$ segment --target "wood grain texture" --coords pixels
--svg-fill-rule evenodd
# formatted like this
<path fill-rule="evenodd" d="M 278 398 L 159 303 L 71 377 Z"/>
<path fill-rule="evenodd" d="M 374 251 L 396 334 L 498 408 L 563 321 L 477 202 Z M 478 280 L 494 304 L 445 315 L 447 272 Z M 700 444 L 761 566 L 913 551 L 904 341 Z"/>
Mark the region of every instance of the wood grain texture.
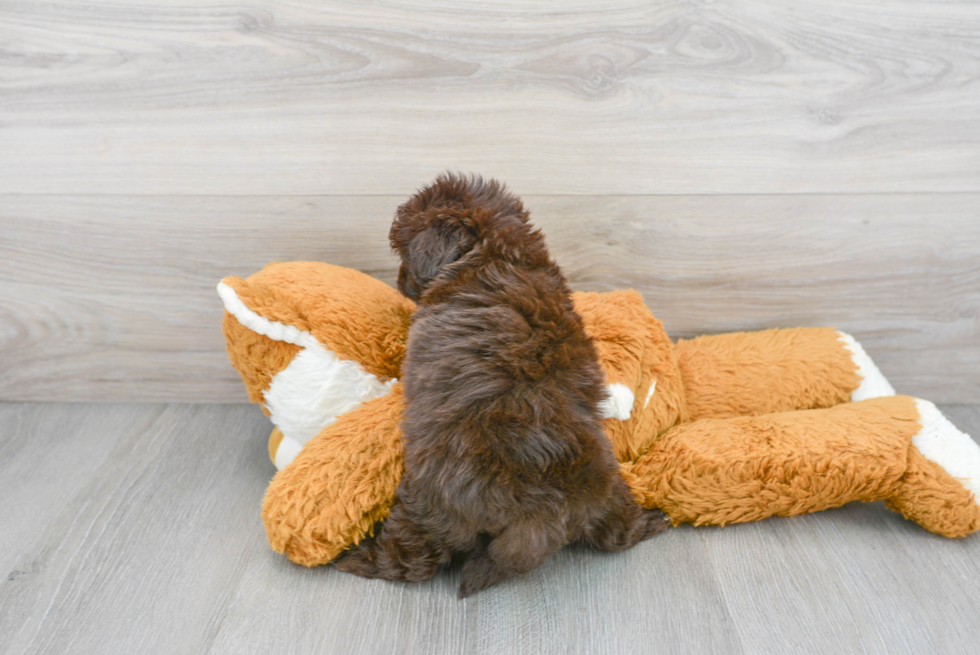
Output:
<path fill-rule="evenodd" d="M 748 653 L 827 652 L 831 644 L 847 645 L 842 651 L 875 654 L 969 652 L 968 642 L 978 639 L 977 621 L 965 618 L 980 611 L 975 589 L 980 570 L 976 563 L 977 540 L 949 541 L 926 532 L 910 530 L 907 522 L 878 504 L 857 504 L 795 520 L 787 520 L 787 525 L 747 524 L 744 530 L 707 530 L 704 538 L 742 643 Z"/>
<path fill-rule="evenodd" d="M 302 0 L 287 3 L 139 2 L 108 0 L 97 2 L 5 3 L 0 10 L 0 193 L 281 194 L 404 194 L 445 167 L 476 170 L 508 179 L 527 194 L 795 193 L 980 191 L 980 6 L 969 2 L 817 0 L 775 4 L 761 0 L 652 3 L 633 1 L 548 3 L 396 0 L 372 3 Z"/>
<path fill-rule="evenodd" d="M 890 195 L 569 197 L 527 196 L 525 201 L 575 288 L 601 291 L 631 287 L 638 289 L 673 336 L 804 325 L 834 325 L 855 335 L 901 392 L 944 402 L 980 402 L 980 194 Z M 269 261 L 314 259 L 356 268 L 393 284 L 397 263 L 386 245 L 389 220 L 401 197 L 263 197 L 29 196 L 0 196 L 0 357 L 5 369 L 0 379 L 0 398 L 11 400 L 60 400 L 245 401 L 244 389 L 226 358 L 220 329 L 221 305 L 213 287 L 225 275 L 249 275 Z"/>
<path fill-rule="evenodd" d="M 928 533 L 878 504 L 855 504 L 814 515 L 719 528 L 677 528 L 622 554 L 568 547 L 536 571 L 460 602 L 455 599 L 458 571 L 444 571 L 422 585 L 363 580 L 328 568 L 304 569 L 268 549 L 258 514 L 261 494 L 273 471 L 264 450 L 269 424 L 256 407 L 237 405 L 0 404 L 0 651 L 0 655 L 46 654 L 293 653 L 517 655 L 756 654 L 858 652 L 889 655 L 972 652 L 980 636 L 978 584 L 980 577 L 980 535 L 952 541 Z M 980 405 L 940 407 L 963 430 L 980 435 Z"/>
<path fill-rule="evenodd" d="M 34 468 L 44 477 L 33 478 L 29 497 L 5 470 L 0 487 L 4 502 L 14 492 L 24 514 L 48 516 L 40 526 L 17 530 L 12 548 L 5 543 L 0 559 L 6 565 L 0 596 L 0 650 L 5 653 L 96 653 L 203 652 L 221 624 L 221 612 L 239 582 L 243 555 L 265 546 L 257 509 L 268 473 L 262 445 L 268 429 L 245 407 L 114 405 L 59 405 L 5 406 L 2 413 L 20 413 L 20 429 L 3 437 L 21 443 L 21 457 L 8 468 L 19 476 Z M 82 448 L 81 461 L 96 460 L 101 465 L 76 470 L 63 466 L 66 455 Z M 72 481 L 84 474 L 84 485 Z"/>
<path fill-rule="evenodd" d="M 4 405 L 0 406 L 0 545 L 0 574 L 10 583 L 22 576 L 30 576 L 47 567 L 49 554 L 42 552 L 31 553 L 32 557 L 22 558 L 24 546 L 46 533 L 64 526 L 71 517 L 64 514 L 66 499 L 84 492 L 114 450 L 138 437 L 159 414 L 161 409 L 142 406 L 114 406 L 110 412 L 98 405 L 79 406 L 68 409 L 51 407 L 39 404 Z M 0 613 L 0 634 L 9 635 L 16 631 L 16 622 L 12 616 Z"/>
<path fill-rule="evenodd" d="M 211 653 L 282 652 L 284 635 L 293 635 L 288 652 L 497 654 L 501 653 L 574 654 L 677 652 L 684 653 L 743 653 L 729 611 L 723 602 L 703 546 L 689 530 L 680 530 L 624 553 L 610 556 L 581 548 L 567 548 L 530 576 L 461 602 L 455 597 L 459 582 L 457 571 L 445 572 L 423 584 L 400 584 L 364 580 L 330 569 L 305 570 L 282 562 L 271 562 L 267 554 L 257 552 L 213 643 Z"/>

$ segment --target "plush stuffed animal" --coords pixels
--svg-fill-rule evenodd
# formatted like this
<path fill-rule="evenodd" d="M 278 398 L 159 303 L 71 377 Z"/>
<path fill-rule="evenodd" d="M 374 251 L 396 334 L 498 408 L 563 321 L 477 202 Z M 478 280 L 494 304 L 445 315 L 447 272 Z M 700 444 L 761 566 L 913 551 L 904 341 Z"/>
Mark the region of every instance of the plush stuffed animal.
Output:
<path fill-rule="evenodd" d="M 722 525 L 812 512 L 856 501 L 883 501 L 930 531 L 949 537 L 962 537 L 980 528 L 980 448 L 927 401 L 897 395 L 854 338 L 830 328 L 798 328 L 709 336 L 673 343 L 636 291 L 574 294 L 575 306 L 596 346 L 610 391 L 604 409 L 606 431 L 635 497 L 643 506 L 661 508 L 674 523 Z M 404 405 L 398 378 L 414 304 L 386 284 L 356 271 L 317 262 L 274 263 L 249 278 L 228 277 L 217 286 L 225 307 L 224 330 L 230 357 L 251 397 L 274 422 L 269 452 L 278 470 L 267 491 L 262 513 L 271 547 L 306 566 L 324 564 L 369 533 L 389 512 L 402 471 L 399 419 Z"/>

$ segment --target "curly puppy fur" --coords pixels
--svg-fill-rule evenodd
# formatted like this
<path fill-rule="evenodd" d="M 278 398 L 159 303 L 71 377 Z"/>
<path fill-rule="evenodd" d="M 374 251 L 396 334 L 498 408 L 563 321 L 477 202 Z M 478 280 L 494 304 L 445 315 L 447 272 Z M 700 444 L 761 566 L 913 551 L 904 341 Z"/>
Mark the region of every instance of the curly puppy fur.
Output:
<path fill-rule="evenodd" d="M 604 398 L 604 382 L 595 349 L 573 307 L 565 278 L 548 253 L 541 233 L 531 227 L 521 201 L 494 180 L 445 174 L 398 208 L 390 234 L 391 245 L 401 257 L 398 290 L 419 303 L 409 334 L 403 381 L 407 405 L 402 424 L 406 469 L 391 513 L 374 538 L 365 539 L 335 560 L 337 568 L 367 577 L 415 581 L 428 579 L 455 555 L 465 555 L 459 592 L 461 598 L 535 568 L 566 543 L 580 541 L 603 550 L 624 550 L 668 526 L 667 518 L 657 510 L 643 510 L 630 495 L 600 422 L 599 404 Z"/>

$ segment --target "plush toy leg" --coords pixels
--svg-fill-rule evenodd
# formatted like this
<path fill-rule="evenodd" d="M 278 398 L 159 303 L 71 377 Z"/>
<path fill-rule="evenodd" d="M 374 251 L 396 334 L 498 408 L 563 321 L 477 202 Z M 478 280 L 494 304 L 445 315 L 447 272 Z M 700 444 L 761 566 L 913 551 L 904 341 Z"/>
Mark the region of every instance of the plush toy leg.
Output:
<path fill-rule="evenodd" d="M 980 507 L 974 494 L 980 482 L 980 447 L 953 427 L 932 405 L 904 396 L 894 396 L 840 405 L 832 408 L 729 419 L 705 419 L 671 428 L 635 463 L 623 465 L 623 474 L 641 505 L 660 508 L 676 523 L 713 524 L 720 525 L 758 520 L 774 515 L 791 516 L 839 506 L 852 501 L 888 500 L 889 505 L 929 530 L 954 538 L 980 529 Z"/>
<path fill-rule="evenodd" d="M 858 343 L 851 337 L 832 328 L 793 328 L 717 335 L 679 341 L 676 345 L 678 363 L 684 382 L 686 398 L 692 419 L 749 416 L 801 409 L 828 408 L 845 402 L 894 395 L 894 391 Z"/>
<path fill-rule="evenodd" d="M 404 403 L 399 384 L 388 395 L 372 400 L 345 414 L 305 444 L 294 460 L 273 478 L 265 495 L 262 514 L 271 546 L 294 562 L 307 566 L 325 564 L 342 551 L 371 532 L 375 523 L 388 516 L 403 469 L 403 457 L 399 426 Z"/>

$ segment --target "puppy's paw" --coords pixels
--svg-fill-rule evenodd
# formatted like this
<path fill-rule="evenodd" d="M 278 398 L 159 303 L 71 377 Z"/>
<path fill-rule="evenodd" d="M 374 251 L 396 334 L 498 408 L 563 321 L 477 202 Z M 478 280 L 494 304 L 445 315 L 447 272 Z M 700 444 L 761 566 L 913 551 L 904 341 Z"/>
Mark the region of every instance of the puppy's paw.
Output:
<path fill-rule="evenodd" d="M 671 521 L 669 517 L 660 510 L 656 509 L 643 510 L 643 519 L 645 524 L 642 539 L 648 539 L 656 534 L 664 531 L 671 526 Z"/>
<path fill-rule="evenodd" d="M 342 553 L 331 561 L 332 565 L 339 570 L 367 578 L 379 578 L 379 570 L 377 562 L 377 550 L 375 541 L 371 538 L 367 538 Z"/>
<path fill-rule="evenodd" d="M 486 551 L 472 553 L 465 561 L 461 570 L 461 582 L 458 593 L 457 598 L 464 599 L 491 586 L 499 581 L 500 576 L 495 575 L 495 565 Z"/>

